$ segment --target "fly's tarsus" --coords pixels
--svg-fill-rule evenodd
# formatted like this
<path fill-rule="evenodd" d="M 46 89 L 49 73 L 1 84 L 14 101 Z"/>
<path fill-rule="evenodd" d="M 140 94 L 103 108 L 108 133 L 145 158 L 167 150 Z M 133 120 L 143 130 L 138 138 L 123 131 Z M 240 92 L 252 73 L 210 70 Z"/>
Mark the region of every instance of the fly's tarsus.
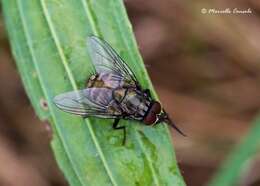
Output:
<path fill-rule="evenodd" d="M 124 126 L 118 126 L 118 124 L 120 120 L 121 119 L 117 118 L 114 120 L 113 127 L 113 129 L 118 130 L 123 130 L 123 136 L 122 145 L 125 145 L 126 139 L 126 127 Z"/>

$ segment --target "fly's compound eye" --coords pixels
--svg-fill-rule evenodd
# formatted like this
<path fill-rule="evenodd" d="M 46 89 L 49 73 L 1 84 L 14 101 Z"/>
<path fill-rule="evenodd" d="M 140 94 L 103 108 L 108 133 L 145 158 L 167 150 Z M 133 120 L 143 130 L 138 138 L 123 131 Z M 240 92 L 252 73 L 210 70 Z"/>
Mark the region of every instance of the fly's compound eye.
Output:
<path fill-rule="evenodd" d="M 161 106 L 159 102 L 155 101 L 152 106 L 150 110 L 152 112 L 156 114 L 159 114 L 161 111 Z"/>
<path fill-rule="evenodd" d="M 151 125 L 155 123 L 157 119 L 156 114 L 150 111 L 144 119 L 144 123 L 147 125 Z"/>

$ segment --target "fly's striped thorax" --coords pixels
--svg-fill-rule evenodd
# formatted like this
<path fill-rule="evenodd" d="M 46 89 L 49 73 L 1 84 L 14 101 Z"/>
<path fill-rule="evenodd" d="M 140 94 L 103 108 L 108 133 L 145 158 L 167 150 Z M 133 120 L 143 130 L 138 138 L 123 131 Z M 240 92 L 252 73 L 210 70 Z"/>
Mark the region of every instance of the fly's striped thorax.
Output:
<path fill-rule="evenodd" d="M 133 119 L 142 120 L 148 110 L 149 107 L 151 103 L 148 99 L 146 99 L 141 92 L 135 89 L 129 88 L 130 89 L 119 88 L 121 89 L 114 90 L 114 99 L 115 99 L 119 102 L 121 107 L 124 112 L 130 115 L 132 115 Z"/>

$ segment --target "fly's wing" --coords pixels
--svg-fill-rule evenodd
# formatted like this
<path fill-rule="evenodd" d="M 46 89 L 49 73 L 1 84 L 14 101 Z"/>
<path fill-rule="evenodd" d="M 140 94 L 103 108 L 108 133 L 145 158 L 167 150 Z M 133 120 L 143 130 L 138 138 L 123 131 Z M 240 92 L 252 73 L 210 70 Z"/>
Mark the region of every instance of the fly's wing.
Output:
<path fill-rule="evenodd" d="M 98 74 L 113 74 L 114 77 L 116 77 L 122 81 L 118 81 L 118 86 L 122 86 L 120 84 L 121 82 L 125 82 L 124 86 L 125 85 L 130 86 L 139 87 L 137 80 L 134 74 L 123 60 L 107 42 L 98 38 L 99 37 L 92 36 L 88 38 L 87 43 L 90 55 L 93 63 Z"/>
<path fill-rule="evenodd" d="M 116 108 L 112 108 L 116 111 L 112 113 L 108 111 L 111 101 L 113 101 L 112 93 L 112 89 L 102 88 L 88 88 L 86 89 L 77 91 L 73 91 L 61 94 L 55 97 L 54 98 L 53 100 L 57 107 L 66 112 L 78 115 L 81 115 L 85 117 L 90 116 L 94 116 L 102 118 L 115 118 L 121 114 L 121 110 L 116 110 Z"/>

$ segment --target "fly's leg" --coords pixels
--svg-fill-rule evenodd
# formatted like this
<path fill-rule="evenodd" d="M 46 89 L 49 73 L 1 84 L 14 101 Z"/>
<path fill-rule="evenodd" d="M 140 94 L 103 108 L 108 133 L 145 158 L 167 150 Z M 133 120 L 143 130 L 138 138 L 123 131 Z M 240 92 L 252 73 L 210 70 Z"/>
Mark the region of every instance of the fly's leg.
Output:
<path fill-rule="evenodd" d="M 118 124 L 120 120 L 121 119 L 117 118 L 114 120 L 113 127 L 113 129 L 118 130 L 123 130 L 123 135 L 124 133 L 122 145 L 125 145 L 126 137 L 126 130 L 125 126 L 118 126 Z"/>

